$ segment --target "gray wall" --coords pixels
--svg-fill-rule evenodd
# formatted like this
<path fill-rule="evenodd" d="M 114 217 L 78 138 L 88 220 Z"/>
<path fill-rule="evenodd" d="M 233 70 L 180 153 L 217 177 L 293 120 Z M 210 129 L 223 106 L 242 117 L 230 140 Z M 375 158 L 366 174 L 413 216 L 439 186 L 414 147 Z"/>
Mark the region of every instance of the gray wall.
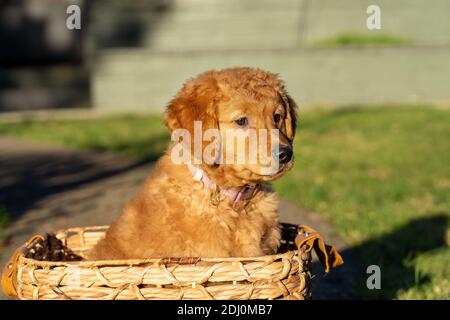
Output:
<path fill-rule="evenodd" d="M 450 92 L 448 88 L 450 64 L 450 0 L 436 0 L 431 3 L 425 0 L 376 0 L 382 11 L 382 31 L 368 31 L 366 27 L 366 7 L 375 1 L 350 0 L 283 0 L 279 1 L 261 0 L 182 0 L 170 2 L 169 8 L 164 13 L 140 12 L 141 21 L 154 21 L 156 16 L 160 19 L 141 34 L 140 48 L 118 48 L 101 50 L 97 56 L 92 81 L 93 104 L 100 112 L 160 111 L 186 79 L 208 69 L 217 69 L 232 66 L 255 66 L 279 73 L 296 99 L 304 106 L 394 102 L 423 102 L 446 103 L 450 101 Z M 359 48 L 317 48 L 316 44 L 330 37 L 349 32 L 368 34 L 381 33 L 409 39 L 413 43 L 405 47 Z"/>

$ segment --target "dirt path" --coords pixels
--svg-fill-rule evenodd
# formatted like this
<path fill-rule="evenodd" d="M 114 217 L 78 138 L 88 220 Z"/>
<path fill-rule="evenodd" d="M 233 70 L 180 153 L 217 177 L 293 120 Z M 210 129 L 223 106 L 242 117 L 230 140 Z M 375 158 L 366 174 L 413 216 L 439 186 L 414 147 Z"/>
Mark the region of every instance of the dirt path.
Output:
<path fill-rule="evenodd" d="M 152 165 L 111 154 L 75 150 L 0 137 L 0 205 L 5 206 L 14 219 L 9 231 L 0 260 L 2 266 L 14 249 L 35 234 L 75 226 L 101 225 L 108 224 L 119 215 L 124 204 L 137 190 L 152 169 Z M 356 270 L 354 261 L 346 244 L 338 237 L 329 223 L 316 214 L 311 213 L 288 202 L 282 201 L 280 210 L 282 217 L 282 221 L 307 224 L 317 229 L 327 240 L 345 253 L 346 264 L 324 277 L 319 268 L 315 268 L 316 274 L 313 292 L 316 299 L 336 299 L 349 298 L 351 294 L 351 286 Z M 0 299 L 5 297 L 0 294 Z"/>

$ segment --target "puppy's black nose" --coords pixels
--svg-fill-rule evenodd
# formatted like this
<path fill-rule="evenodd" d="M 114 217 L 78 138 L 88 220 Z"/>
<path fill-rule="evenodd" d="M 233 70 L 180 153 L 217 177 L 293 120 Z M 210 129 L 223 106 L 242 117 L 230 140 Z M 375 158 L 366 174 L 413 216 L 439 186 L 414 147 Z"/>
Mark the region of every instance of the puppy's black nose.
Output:
<path fill-rule="evenodd" d="M 287 146 L 280 146 L 278 153 L 278 155 L 274 154 L 278 159 L 280 164 L 281 163 L 284 164 L 289 162 L 292 158 L 293 152 L 291 147 Z"/>

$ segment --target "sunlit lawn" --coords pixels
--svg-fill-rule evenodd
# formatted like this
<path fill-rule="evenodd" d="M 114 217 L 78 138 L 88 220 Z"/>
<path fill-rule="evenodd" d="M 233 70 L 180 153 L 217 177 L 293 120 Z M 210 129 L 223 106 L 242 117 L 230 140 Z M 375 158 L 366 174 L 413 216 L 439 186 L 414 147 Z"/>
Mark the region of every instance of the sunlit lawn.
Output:
<path fill-rule="evenodd" d="M 415 108 L 397 109 L 380 108 L 372 109 L 304 113 L 296 143 L 296 164 L 292 174 L 276 183 L 278 191 L 295 202 L 328 216 L 343 237 L 356 248 L 364 263 L 364 270 L 367 265 L 376 264 L 381 266 L 382 276 L 382 290 L 369 291 L 364 287 L 360 287 L 359 294 L 365 297 L 424 298 L 450 298 L 450 258 L 448 224 L 450 208 L 450 111 Z"/>
<path fill-rule="evenodd" d="M 292 172 L 274 184 L 281 195 L 329 218 L 342 237 L 346 240 L 362 259 L 361 286 L 356 290 L 358 297 L 371 298 L 450 298 L 450 259 L 448 222 L 450 209 L 450 110 L 415 107 L 393 108 L 385 107 L 360 109 L 320 110 L 301 112 L 296 143 L 296 162 Z M 134 157 L 153 160 L 161 153 L 169 138 L 160 117 L 144 117 L 126 116 L 94 120 L 37 122 L 13 124 L 0 124 L 0 134 L 4 134 L 81 148 L 114 151 Z M 382 273 L 382 289 L 369 291 L 365 286 L 365 268 L 371 264 L 380 265 Z"/>
<path fill-rule="evenodd" d="M 143 117 L 131 116 L 121 116 L 87 120 L 74 120 L 35 122 L 26 122 L 11 124 L 0 123 L 0 133 L 33 140 L 70 146 L 77 148 L 101 151 L 110 151 L 119 153 L 134 157 L 150 160 L 154 160 L 158 158 L 165 148 L 170 136 L 166 129 L 160 116 L 147 116 Z"/>

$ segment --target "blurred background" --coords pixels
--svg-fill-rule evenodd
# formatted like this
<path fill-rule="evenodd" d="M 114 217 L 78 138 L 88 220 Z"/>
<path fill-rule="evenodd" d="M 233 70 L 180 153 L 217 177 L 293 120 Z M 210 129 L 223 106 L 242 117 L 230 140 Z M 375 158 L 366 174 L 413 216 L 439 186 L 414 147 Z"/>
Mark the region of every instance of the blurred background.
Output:
<path fill-rule="evenodd" d="M 422 0 L 376 1 L 382 12 L 382 29 L 369 31 L 366 26 L 366 10 L 372 1 L 341 0 L 337 2 L 329 0 L 256 0 L 236 1 L 179 0 L 89 1 L 24 0 L 4 1 L 0 3 L 0 40 L 2 44 L 0 51 L 1 79 L 0 111 L 12 111 L 38 109 L 89 108 L 104 112 L 161 111 L 168 100 L 187 78 L 207 69 L 241 65 L 255 66 L 281 73 L 301 105 L 395 102 L 447 102 L 450 97 L 447 80 L 450 67 L 448 47 L 450 43 L 449 3 L 445 0 L 435 0 L 432 4 Z M 66 9 L 69 4 L 78 4 L 82 9 L 82 30 L 69 30 L 64 27 L 67 18 Z M 361 50 L 361 46 L 371 45 L 371 50 Z"/>
<path fill-rule="evenodd" d="M 341 249 L 347 264 L 329 276 L 317 276 L 316 298 L 450 299 L 450 234 L 448 226 L 450 211 L 450 43 L 450 1 L 446 0 L 339 0 L 136 0 L 130 1 L 108 0 L 0 0 L 0 239 L 0 251 L 5 259 L 13 249 L 33 234 L 73 226 L 109 223 L 118 215 L 123 204 L 138 188 L 170 140 L 161 120 L 164 107 L 185 80 L 205 70 L 236 66 L 252 66 L 278 73 L 300 107 L 300 120 L 296 144 L 296 165 L 290 174 L 276 183 L 275 187 L 282 199 L 282 218 L 293 223 L 306 223 L 317 229 Z M 366 285 L 368 265 L 380 265 L 382 272 L 382 289 L 370 291 Z M 66 8 L 73 3 L 81 7 L 81 30 L 68 30 Z M 368 30 L 366 10 L 373 3 L 381 8 L 381 30 Z"/>

